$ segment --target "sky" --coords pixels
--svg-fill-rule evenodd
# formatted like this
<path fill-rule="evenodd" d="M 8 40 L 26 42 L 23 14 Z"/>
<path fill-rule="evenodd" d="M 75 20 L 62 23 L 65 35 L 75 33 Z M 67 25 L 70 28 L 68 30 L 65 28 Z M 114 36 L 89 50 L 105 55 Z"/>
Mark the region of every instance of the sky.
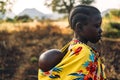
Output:
<path fill-rule="evenodd" d="M 46 0 L 16 0 L 15 4 L 13 6 L 12 10 L 15 14 L 19 14 L 21 12 L 26 8 L 35 8 L 39 11 L 40 11 L 45 14 L 49 14 L 53 13 L 51 9 L 50 9 L 45 6 L 44 5 L 44 1 Z M 119 8 L 120 10 L 120 0 L 95 0 L 96 2 L 92 4 L 94 6 L 98 8 L 101 12 L 107 9 L 112 8 Z"/>

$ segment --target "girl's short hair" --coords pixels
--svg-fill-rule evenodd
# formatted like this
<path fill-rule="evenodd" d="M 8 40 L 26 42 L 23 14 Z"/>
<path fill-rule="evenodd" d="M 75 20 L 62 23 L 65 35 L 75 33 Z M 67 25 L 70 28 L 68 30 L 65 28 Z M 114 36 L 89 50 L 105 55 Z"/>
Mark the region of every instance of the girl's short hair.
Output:
<path fill-rule="evenodd" d="M 70 13 L 68 18 L 69 22 L 70 25 L 73 30 L 75 29 L 75 26 L 77 22 L 81 22 L 83 26 L 84 25 L 87 24 L 89 21 L 91 16 L 92 18 L 93 15 L 100 14 L 100 11 L 96 8 L 92 6 L 82 5 L 77 5 L 79 6 L 75 6 L 74 9 L 73 7 Z M 81 27 L 82 27 L 82 26 L 81 25 Z"/>

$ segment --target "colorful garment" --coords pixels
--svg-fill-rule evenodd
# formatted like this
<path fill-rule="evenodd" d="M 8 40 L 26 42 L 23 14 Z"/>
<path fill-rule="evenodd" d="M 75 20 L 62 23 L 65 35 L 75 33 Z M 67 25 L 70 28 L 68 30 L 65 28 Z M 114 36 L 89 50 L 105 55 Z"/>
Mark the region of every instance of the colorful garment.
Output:
<path fill-rule="evenodd" d="M 82 43 L 77 40 L 72 40 L 74 41 L 71 41 L 69 46 L 68 51 L 60 63 L 53 68 L 50 71 L 46 72 L 42 72 L 39 68 L 38 75 L 38 80 L 105 80 L 104 66 L 101 62 L 99 54 L 94 50 L 85 44 Z"/>

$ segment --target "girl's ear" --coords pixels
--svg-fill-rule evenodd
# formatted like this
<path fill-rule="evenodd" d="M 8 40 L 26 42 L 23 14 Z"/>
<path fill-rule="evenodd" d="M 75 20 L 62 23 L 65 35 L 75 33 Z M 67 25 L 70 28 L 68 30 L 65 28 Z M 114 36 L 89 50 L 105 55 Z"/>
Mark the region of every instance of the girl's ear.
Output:
<path fill-rule="evenodd" d="M 82 28 L 83 26 L 81 22 L 77 22 L 76 25 L 76 30 L 78 31 L 82 31 Z"/>

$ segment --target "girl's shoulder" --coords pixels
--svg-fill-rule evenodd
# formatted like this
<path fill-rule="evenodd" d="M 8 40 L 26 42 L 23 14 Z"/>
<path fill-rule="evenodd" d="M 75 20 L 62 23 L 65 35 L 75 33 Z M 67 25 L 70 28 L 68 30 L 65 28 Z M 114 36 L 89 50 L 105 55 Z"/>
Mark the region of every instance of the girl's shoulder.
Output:
<path fill-rule="evenodd" d="M 70 50 L 71 49 L 76 49 L 74 50 L 78 49 L 82 49 L 86 51 L 92 50 L 92 48 L 86 44 L 81 42 L 77 40 L 72 40 L 70 45 L 68 49 Z"/>

